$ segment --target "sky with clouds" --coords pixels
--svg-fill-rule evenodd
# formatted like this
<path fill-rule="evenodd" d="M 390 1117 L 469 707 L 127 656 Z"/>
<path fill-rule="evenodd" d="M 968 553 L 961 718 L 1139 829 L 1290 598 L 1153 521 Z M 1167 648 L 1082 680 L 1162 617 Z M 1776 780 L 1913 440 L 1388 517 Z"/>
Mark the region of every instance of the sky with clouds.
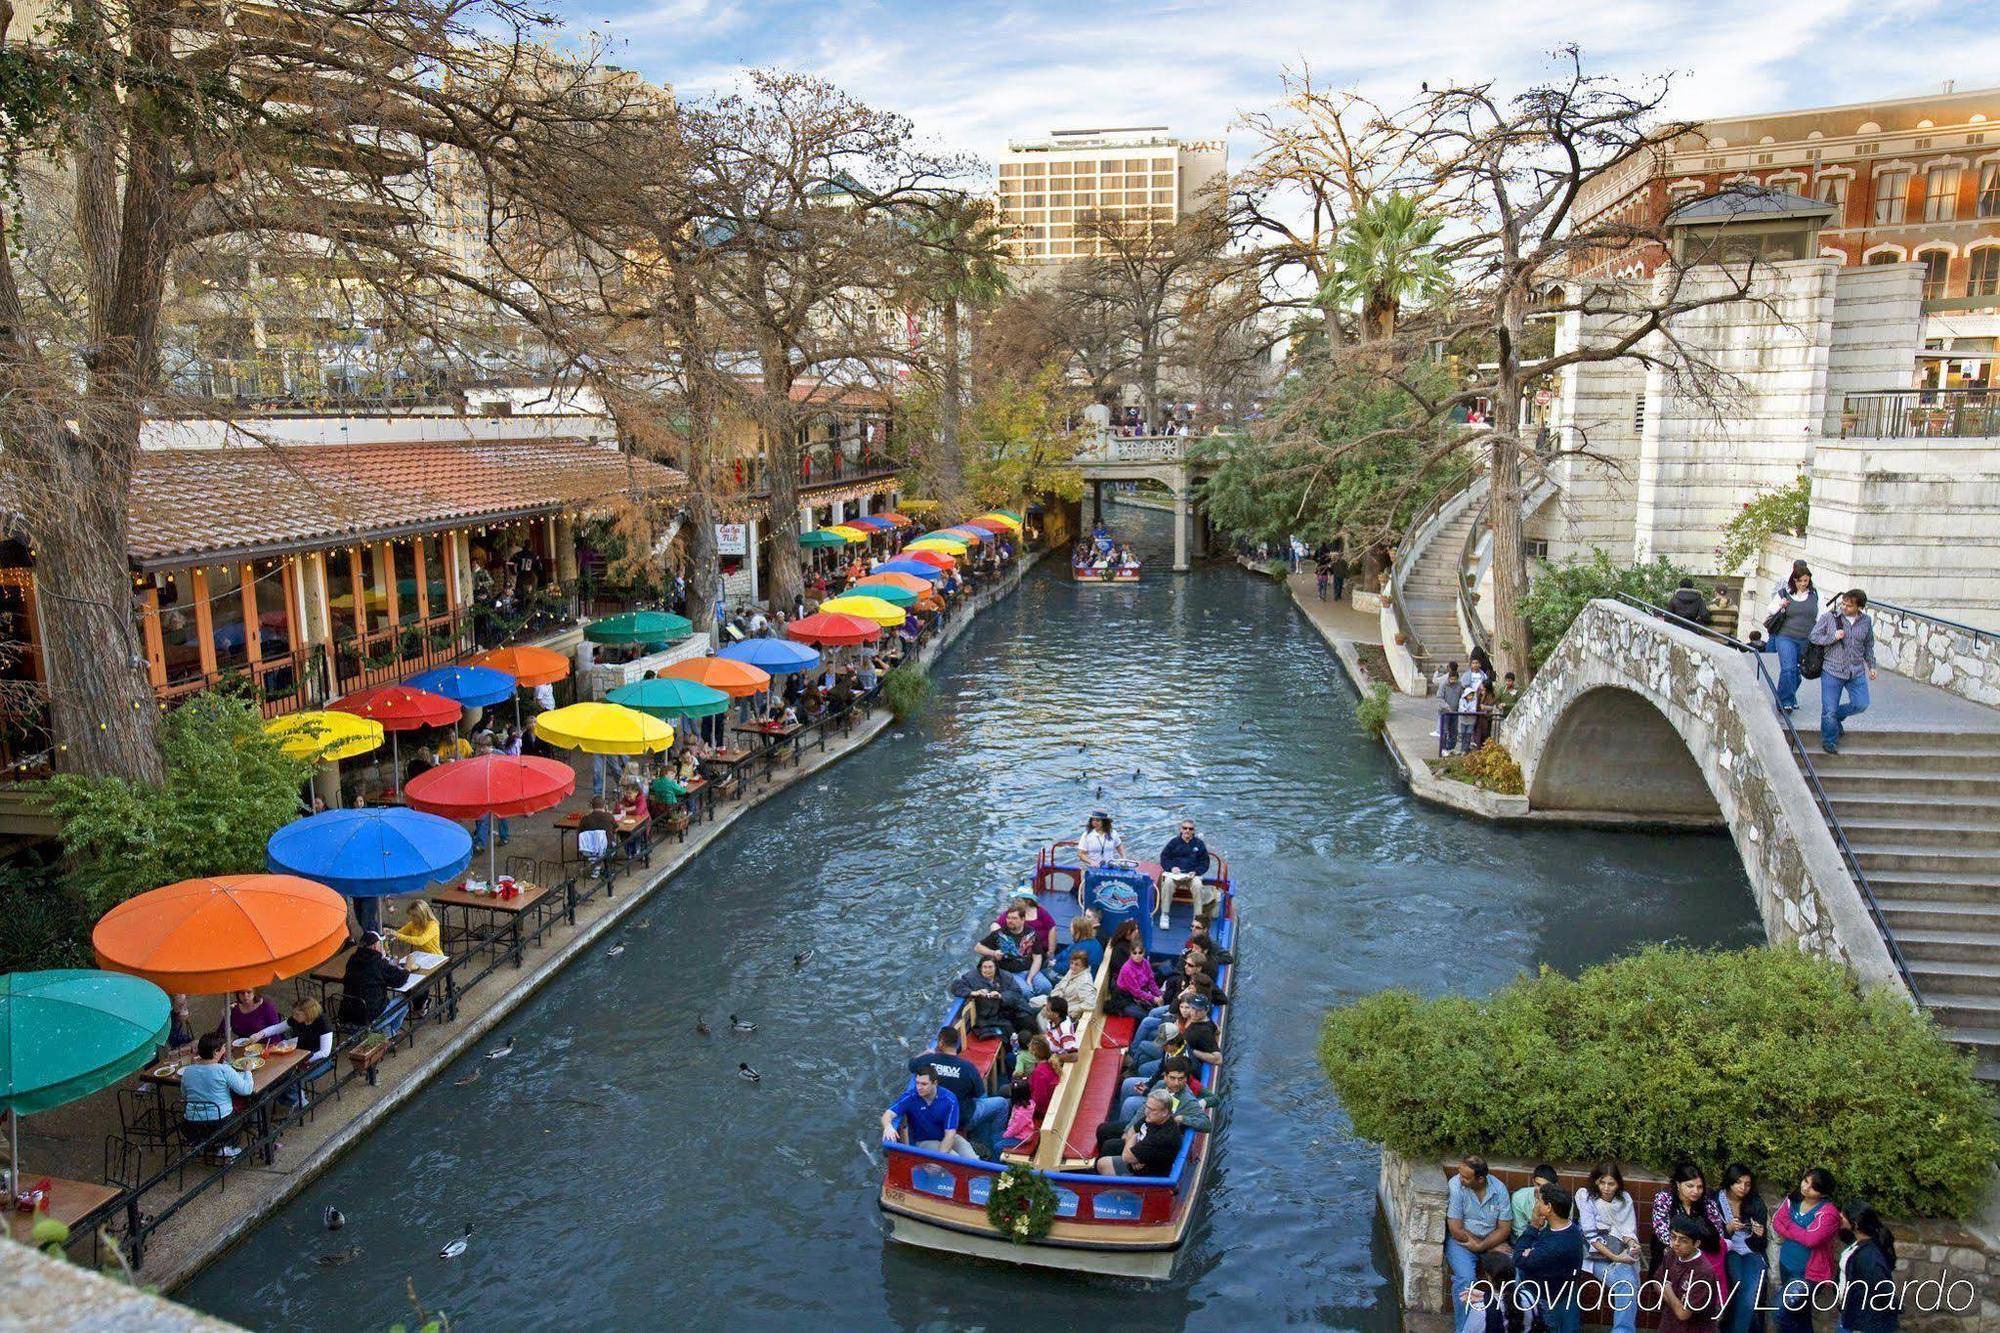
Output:
<path fill-rule="evenodd" d="M 988 4 L 925 0 L 552 0 L 573 33 L 599 35 L 611 44 L 607 59 L 692 95 L 727 86 L 743 68 L 786 67 L 826 77 L 869 103 L 909 115 L 922 133 L 953 149 L 991 157 L 1011 138 L 1038 137 L 1052 128 L 1164 124 L 1188 138 L 1226 132 L 1238 115 L 1274 101 L 1280 69 L 1306 62 L 1321 85 L 1352 87 L 1395 103 L 1428 81 L 1495 79 L 1504 87 L 1525 86 L 1547 70 L 1552 48 L 1578 43 L 1592 69 L 1627 76 L 1676 74 L 1671 113 L 1691 117 L 1842 103 L 1933 91 L 1954 77 L 1960 89 L 1999 84 L 2000 1 L 1947 3 L 1943 0 L 1458 0 L 1284 0 L 1250 5 L 1198 0 L 1111 4 L 1072 0 L 997 0 Z"/>

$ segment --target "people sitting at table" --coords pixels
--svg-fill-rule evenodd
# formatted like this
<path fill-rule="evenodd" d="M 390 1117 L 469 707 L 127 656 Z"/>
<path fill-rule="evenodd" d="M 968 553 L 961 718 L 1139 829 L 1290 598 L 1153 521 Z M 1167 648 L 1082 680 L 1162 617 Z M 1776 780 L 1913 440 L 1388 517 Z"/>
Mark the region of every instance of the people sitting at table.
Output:
<path fill-rule="evenodd" d="M 840 714 L 847 712 L 854 704 L 857 693 L 854 674 L 851 668 L 843 668 L 837 675 L 833 685 L 827 696 L 828 706 L 833 713 Z"/>
<path fill-rule="evenodd" d="M 1105 810 L 1095 810 L 1090 814 L 1085 831 L 1078 843 L 1079 862 L 1086 867 L 1097 868 L 1106 866 L 1116 860 L 1129 860 L 1124 844 L 1113 831 L 1112 816 Z"/>
<path fill-rule="evenodd" d="M 1168 925 L 1172 901 L 1177 892 L 1187 891 L 1193 904 L 1193 918 L 1203 917 L 1205 905 L 1220 900 L 1220 891 L 1207 885 L 1205 878 L 1213 862 L 1205 843 L 1196 832 L 1193 819 L 1182 819 L 1176 836 L 1166 843 L 1159 855 L 1161 870 L 1157 881 L 1158 897 L 1157 925 L 1164 930 Z"/>
<path fill-rule="evenodd" d="M 1001 977 L 996 958 L 982 955 L 972 968 L 951 983 L 950 994 L 970 1002 L 973 1008 L 972 1033 L 979 1037 L 1005 1036 L 1011 1032 L 1024 1037 L 1035 1032 L 1034 1019 L 1018 990 Z"/>
<path fill-rule="evenodd" d="M 171 1051 L 194 1045 L 195 1039 L 189 997 L 183 993 L 175 993 L 171 1001 L 170 1024 L 167 1046 Z"/>
<path fill-rule="evenodd" d="M 342 983 L 343 993 L 338 1018 L 342 1024 L 352 1027 L 372 1027 L 392 1037 L 399 1031 L 407 1014 L 407 1001 L 397 992 L 409 980 L 409 972 L 386 956 L 381 933 L 372 930 L 365 932 L 346 962 Z"/>
<path fill-rule="evenodd" d="M 959 1106 L 956 1098 L 942 1093 L 935 1078 L 928 1072 L 915 1074 L 914 1085 L 892 1103 L 882 1114 L 882 1135 L 886 1143 L 907 1142 L 913 1146 L 977 1160 L 978 1152 L 959 1132 Z"/>
<path fill-rule="evenodd" d="M 447 763 L 472 757 L 473 747 L 467 739 L 456 731 L 447 731 L 446 737 L 439 745 L 437 752 L 439 763 Z"/>
<path fill-rule="evenodd" d="M 390 936 L 404 952 L 420 952 L 442 955 L 444 951 L 441 935 L 441 926 L 429 903 L 421 898 L 414 898 L 405 911 L 405 922 Z"/>
<path fill-rule="evenodd" d="M 235 991 L 226 1012 L 224 1021 L 219 1022 L 215 1030 L 218 1036 L 226 1035 L 229 1039 L 238 1042 L 282 1027 L 283 1019 L 276 1005 L 255 989 Z"/>
<path fill-rule="evenodd" d="M 697 737 L 691 737 L 674 763 L 674 777 L 684 785 L 699 779 L 702 753 L 708 747 Z"/>
<path fill-rule="evenodd" d="M 305 996 L 295 1003 L 288 1017 L 285 1035 L 297 1043 L 298 1049 L 305 1053 L 302 1076 L 285 1094 L 286 1103 L 296 1108 L 302 1108 L 309 1104 L 308 1085 L 331 1070 L 334 1035 L 331 1024 L 325 1018 L 319 1000 Z"/>
<path fill-rule="evenodd" d="M 640 775 L 635 773 L 628 776 L 614 811 L 617 820 L 623 822 L 642 821 L 648 818 L 650 813 L 647 794 Z"/>
<path fill-rule="evenodd" d="M 233 1096 L 250 1096 L 256 1091 L 252 1074 L 235 1068 L 227 1062 L 227 1049 L 221 1033 L 208 1033 L 199 1038 L 196 1061 L 180 1070 L 183 1132 L 190 1144 L 202 1142 L 215 1132 L 216 1126 L 234 1114 Z M 212 1149 L 215 1155 L 225 1160 L 235 1159 L 241 1152 L 236 1146 L 225 1144 Z"/>
<path fill-rule="evenodd" d="M 429 746 L 420 746 L 406 767 L 404 781 L 412 780 L 436 766 L 438 761 L 435 751 Z"/>
<path fill-rule="evenodd" d="M 1124 1131 L 1118 1151 L 1100 1156 L 1094 1165 L 1098 1173 L 1107 1176 L 1163 1177 L 1171 1171 L 1180 1149 L 1183 1136 L 1182 1126 L 1174 1119 L 1174 1098 L 1162 1087 L 1148 1094 L 1139 1121 Z"/>
<path fill-rule="evenodd" d="M 856 684 L 863 695 L 871 694 L 877 689 L 879 682 L 879 669 L 876 660 L 871 656 L 862 659 L 856 674 Z"/>

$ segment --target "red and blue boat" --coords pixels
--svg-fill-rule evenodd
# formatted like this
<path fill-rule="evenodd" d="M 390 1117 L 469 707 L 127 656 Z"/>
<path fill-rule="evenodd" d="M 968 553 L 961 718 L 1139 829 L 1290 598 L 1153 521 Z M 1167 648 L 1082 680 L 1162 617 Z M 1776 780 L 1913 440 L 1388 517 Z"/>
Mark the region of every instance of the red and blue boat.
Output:
<path fill-rule="evenodd" d="M 1098 1126 L 1117 1112 L 1124 1053 L 1135 1037 L 1136 1019 L 1104 1014 L 1101 1002 L 1079 1035 L 1078 1059 L 1065 1067 L 1034 1140 L 990 1163 L 898 1143 L 884 1143 L 885 1167 L 879 1202 L 894 1240 L 945 1252 L 1051 1268 L 1156 1280 L 1168 1277 L 1192 1228 L 1214 1151 L 1211 1132 L 1187 1132 L 1171 1169 L 1164 1177 L 1102 1176 L 1095 1171 Z M 1153 891 L 1159 867 L 1146 863 L 1127 869 L 1087 870 L 1076 862 L 1075 842 L 1060 842 L 1039 852 L 1033 869 L 1033 892 L 1056 923 L 1056 938 L 1065 939 L 1068 924 L 1085 905 L 1097 907 L 1107 933 L 1120 919 L 1139 919 L 1148 954 L 1156 963 L 1178 961 L 1194 923 L 1192 902 L 1177 897 L 1165 928 L 1156 926 Z M 1047 1234 L 1031 1241 L 1009 1241 L 988 1222 L 987 1204 L 995 1181 L 1012 1164 L 1029 1165 L 1054 1188 L 1057 1214 Z M 960 1029 L 963 1054 L 981 1070 L 993 1095 L 1007 1087 L 1004 1038 L 974 1036 L 971 1003 L 953 998 L 941 1024 Z M 1239 919 L 1227 862 L 1216 856 L 1206 882 L 1222 894 L 1208 929 L 1217 943 L 1234 956 Z M 1226 996 L 1233 991 L 1235 963 L 1220 967 L 1214 980 Z M 1226 1062 L 1230 1005 L 1223 1005 L 1216 1018 Z M 1100 1001 L 1111 993 L 1108 956 L 1096 976 Z M 1217 1091 L 1223 1074 L 1219 1067 L 1207 1092 Z"/>

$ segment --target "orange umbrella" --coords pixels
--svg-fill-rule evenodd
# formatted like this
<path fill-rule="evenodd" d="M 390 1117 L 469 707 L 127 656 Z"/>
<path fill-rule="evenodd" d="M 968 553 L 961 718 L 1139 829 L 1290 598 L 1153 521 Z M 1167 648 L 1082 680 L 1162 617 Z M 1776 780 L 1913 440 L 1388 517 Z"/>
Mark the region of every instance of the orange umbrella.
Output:
<path fill-rule="evenodd" d="M 878 583 L 886 583 L 920 595 L 933 591 L 931 581 L 913 575 L 892 571 L 874 573 L 862 580 L 857 586 Z"/>
<path fill-rule="evenodd" d="M 492 650 L 469 659 L 471 665 L 484 666 L 514 676 L 519 685 L 530 688 L 544 684 L 552 684 L 568 677 L 571 669 L 570 659 L 563 654 L 543 648 L 523 645 Z"/>
<path fill-rule="evenodd" d="M 720 691 L 734 698 L 743 698 L 761 693 L 767 689 L 771 679 L 768 673 L 755 666 L 725 658 L 705 657 L 685 659 L 672 664 L 659 672 L 661 676 L 690 680 Z"/>
<path fill-rule="evenodd" d="M 217 994 L 258 987 L 307 972 L 347 944 L 347 903 L 338 893 L 317 882 L 290 875 L 246 874 L 187 880 L 141 894 L 108 911 L 95 926 L 92 939 L 99 966 L 144 978 L 170 993 Z"/>

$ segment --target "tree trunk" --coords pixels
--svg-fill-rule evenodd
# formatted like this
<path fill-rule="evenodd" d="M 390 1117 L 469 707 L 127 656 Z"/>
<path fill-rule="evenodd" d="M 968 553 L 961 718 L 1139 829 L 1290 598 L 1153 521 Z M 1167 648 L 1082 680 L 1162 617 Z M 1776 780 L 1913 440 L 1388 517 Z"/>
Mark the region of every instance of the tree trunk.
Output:
<path fill-rule="evenodd" d="M 793 373 L 787 351 L 772 341 L 762 346 L 764 403 L 762 428 L 768 457 L 769 557 L 767 564 L 767 600 L 770 607 L 789 609 L 803 590 L 799 505 L 801 452 L 790 400 Z"/>
<path fill-rule="evenodd" d="M 938 454 L 932 473 L 937 498 L 942 501 L 948 514 L 956 514 L 961 501 L 964 482 L 963 460 L 959 436 L 962 396 L 962 372 L 960 354 L 960 314 L 957 298 L 948 296 L 940 308 L 940 330 L 945 345 L 942 397 L 940 404 Z"/>
<path fill-rule="evenodd" d="M 1525 324 L 1526 292 L 1512 283 L 1502 297 L 1501 322 L 1495 395 L 1491 407 L 1492 428 L 1489 435 L 1489 522 L 1492 538 L 1495 669 L 1516 672 L 1523 685 L 1528 681 L 1532 644 L 1522 605 L 1528 584 L 1523 537 L 1524 522 L 1520 430 L 1520 368 L 1521 336 Z"/>
<path fill-rule="evenodd" d="M 691 474 L 689 493 L 685 509 L 688 532 L 689 587 L 688 614 L 696 632 L 713 634 L 716 628 L 715 609 L 721 582 L 716 530 L 718 513 L 711 487 L 697 482 Z"/>
<path fill-rule="evenodd" d="M 130 475 L 137 442 L 126 447 L 114 437 L 122 428 L 111 426 L 112 439 L 71 435 L 45 444 L 60 473 L 58 493 L 22 507 L 21 518 L 34 547 L 43 664 L 49 688 L 53 759 L 57 770 L 150 783 L 164 781 L 165 771 L 159 740 L 159 711 L 133 609 L 133 585 L 125 544 Z M 137 417 L 120 413 L 136 435 Z"/>
<path fill-rule="evenodd" d="M 1150 433 L 1158 428 L 1156 418 L 1160 369 L 1160 357 L 1157 342 L 1149 336 L 1142 345 L 1140 363 L 1141 426 L 1142 433 Z"/>

